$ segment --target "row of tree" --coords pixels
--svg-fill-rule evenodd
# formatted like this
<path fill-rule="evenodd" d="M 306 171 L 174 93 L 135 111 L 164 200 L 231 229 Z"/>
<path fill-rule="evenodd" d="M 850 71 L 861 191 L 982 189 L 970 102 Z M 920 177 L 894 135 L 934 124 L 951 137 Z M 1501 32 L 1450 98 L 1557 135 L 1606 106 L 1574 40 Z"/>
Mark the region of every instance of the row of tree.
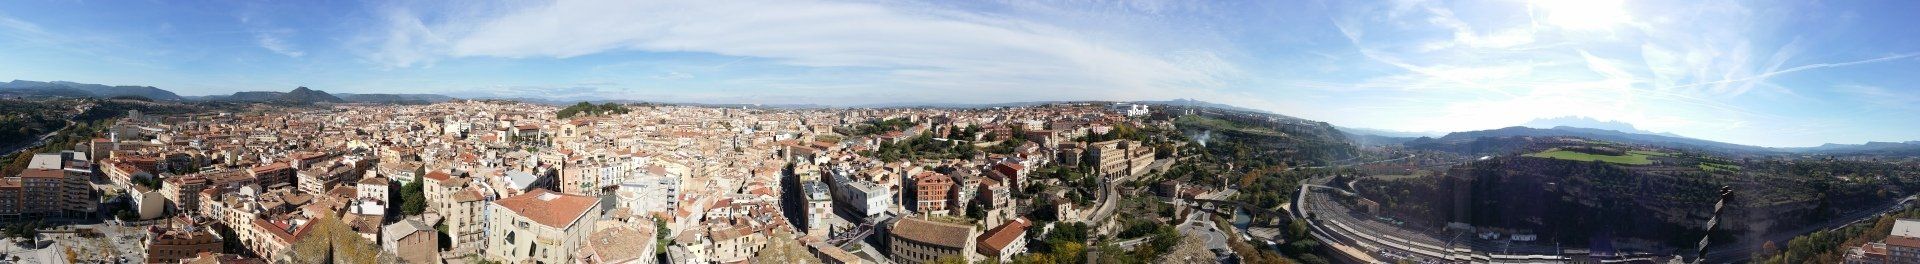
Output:
<path fill-rule="evenodd" d="M 597 105 L 587 102 L 580 102 L 576 104 L 559 110 L 555 115 L 560 119 L 565 119 L 577 116 L 617 115 L 629 113 L 631 110 L 622 105 L 611 102 Z"/>

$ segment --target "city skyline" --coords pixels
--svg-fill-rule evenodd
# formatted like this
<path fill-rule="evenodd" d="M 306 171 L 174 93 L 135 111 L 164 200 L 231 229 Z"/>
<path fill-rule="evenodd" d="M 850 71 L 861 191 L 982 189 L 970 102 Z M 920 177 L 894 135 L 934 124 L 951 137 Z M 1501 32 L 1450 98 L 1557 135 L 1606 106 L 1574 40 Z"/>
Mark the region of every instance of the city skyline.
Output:
<path fill-rule="evenodd" d="M 1468 131 L 1517 125 L 1535 119 L 1576 115 L 1631 123 L 1643 129 L 1731 143 L 1776 147 L 1920 139 L 1920 94 L 1903 85 L 1920 79 L 1905 73 L 1920 69 L 1915 29 L 1902 27 L 1910 2 L 1834 3 L 1762 2 L 1724 3 L 1666 3 L 1642 1 L 1408 1 L 1352 3 L 1335 1 L 1058 3 L 776 2 L 691 3 L 615 1 L 462 5 L 351 2 L 301 3 L 220 2 L 192 4 L 31 1 L 0 3 L 1 79 L 158 86 L 185 95 L 227 94 L 239 91 L 283 91 L 302 85 L 335 93 L 433 93 L 464 97 L 596 98 L 678 102 L 856 105 L 895 103 L 992 103 L 1067 100 L 1160 100 L 1190 98 L 1263 110 L 1347 126 L 1407 131 Z"/>

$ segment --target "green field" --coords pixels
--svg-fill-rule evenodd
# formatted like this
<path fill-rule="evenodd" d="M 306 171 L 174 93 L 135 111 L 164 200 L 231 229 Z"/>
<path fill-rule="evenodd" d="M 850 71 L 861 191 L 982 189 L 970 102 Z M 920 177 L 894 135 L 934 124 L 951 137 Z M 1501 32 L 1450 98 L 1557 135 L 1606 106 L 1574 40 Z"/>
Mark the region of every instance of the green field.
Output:
<path fill-rule="evenodd" d="M 1619 164 L 1632 165 L 1647 165 L 1653 163 L 1648 157 L 1652 154 L 1663 154 L 1655 152 L 1632 151 L 1623 156 L 1591 154 L 1565 150 L 1556 149 L 1552 149 L 1547 151 L 1537 153 L 1527 154 L 1524 156 L 1580 161 L 1600 161 Z"/>
<path fill-rule="evenodd" d="M 1743 168 L 1741 166 L 1725 164 L 1715 163 L 1703 163 L 1698 165 L 1701 170 L 1709 172 L 1722 171 L 1737 171 Z"/>
<path fill-rule="evenodd" d="M 1672 154 L 1662 152 L 1648 151 L 1636 150 L 1632 150 L 1627 153 L 1633 154 L 1651 156 L 1669 156 Z"/>

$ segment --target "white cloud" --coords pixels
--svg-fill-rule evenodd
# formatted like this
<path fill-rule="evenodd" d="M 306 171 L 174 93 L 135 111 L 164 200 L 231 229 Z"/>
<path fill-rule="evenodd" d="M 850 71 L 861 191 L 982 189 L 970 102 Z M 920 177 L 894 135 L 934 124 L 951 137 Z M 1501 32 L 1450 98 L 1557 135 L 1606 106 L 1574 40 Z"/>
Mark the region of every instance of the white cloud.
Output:
<path fill-rule="evenodd" d="M 37 24 L 13 18 L 4 14 L 0 14 L 0 27 L 2 27 L 15 31 L 34 34 L 46 34 Z"/>
<path fill-rule="evenodd" d="M 956 95 L 993 96 L 993 92 L 1047 91 L 1051 94 L 1098 99 L 1167 98 L 1225 85 L 1223 80 L 1240 74 L 1236 66 L 1212 52 L 1196 50 L 1156 51 L 1121 42 L 1110 42 L 1087 37 L 1087 32 L 1020 20 L 933 8 L 919 8 L 863 3 L 793 1 L 561 1 L 550 4 L 469 16 L 452 16 L 431 22 L 406 9 L 392 9 L 379 49 L 369 53 L 369 59 L 394 68 L 430 64 L 435 60 L 465 57 L 535 58 L 565 58 L 618 51 L 691 52 L 758 58 L 777 64 L 800 67 L 865 69 L 879 72 L 868 89 L 919 89 L 934 97 Z"/>
<path fill-rule="evenodd" d="M 651 78 L 659 80 L 680 80 L 691 79 L 695 77 L 690 74 L 684 72 L 678 71 L 667 71 L 663 73 L 651 76 Z"/>
<path fill-rule="evenodd" d="M 259 46 L 275 53 L 296 58 L 304 56 L 306 53 L 298 49 L 291 44 L 286 42 L 279 34 L 268 32 L 260 32 L 255 34 L 255 38 Z"/>
<path fill-rule="evenodd" d="M 1852 84 L 1834 85 L 1835 90 L 1852 97 L 1848 99 L 1866 103 L 1876 107 L 1907 110 L 1920 110 L 1920 94 L 1906 91 L 1895 91 L 1879 86 Z"/>

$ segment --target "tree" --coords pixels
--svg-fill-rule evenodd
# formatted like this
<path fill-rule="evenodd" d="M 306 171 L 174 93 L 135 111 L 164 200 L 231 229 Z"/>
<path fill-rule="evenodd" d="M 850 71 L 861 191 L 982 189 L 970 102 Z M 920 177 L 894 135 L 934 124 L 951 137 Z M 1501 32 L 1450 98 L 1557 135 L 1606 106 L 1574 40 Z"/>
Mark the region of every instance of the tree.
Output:
<path fill-rule="evenodd" d="M 422 214 L 425 210 L 427 206 L 427 202 L 424 196 L 424 182 L 420 174 L 416 174 L 415 179 L 402 187 L 403 199 L 401 206 L 404 214 L 409 216 Z"/>
<path fill-rule="evenodd" d="M 19 223 L 7 226 L 4 231 L 7 236 L 14 238 L 31 239 L 37 237 L 40 224 L 37 220 L 33 222 Z"/>
<path fill-rule="evenodd" d="M 1033 208 L 1029 214 L 1036 220 L 1046 222 L 1058 221 L 1058 217 L 1057 206 L 1048 198 L 1043 196 L 1034 199 Z M 1036 184 L 1035 186 L 1040 186 Z"/>
<path fill-rule="evenodd" d="M 1774 241 L 1769 241 L 1763 244 L 1761 252 L 1760 251 L 1761 256 L 1769 256 L 1775 254 L 1779 252 L 1778 246 L 1776 245 Z"/>
<path fill-rule="evenodd" d="M 116 214 L 116 218 L 122 221 L 131 221 L 138 220 L 139 217 L 137 213 L 136 213 L 131 210 L 121 210 Z"/>
<path fill-rule="evenodd" d="M 967 217 L 973 219 L 981 219 L 985 217 L 985 209 L 977 202 L 972 203 L 968 203 L 967 207 L 965 212 Z"/>

